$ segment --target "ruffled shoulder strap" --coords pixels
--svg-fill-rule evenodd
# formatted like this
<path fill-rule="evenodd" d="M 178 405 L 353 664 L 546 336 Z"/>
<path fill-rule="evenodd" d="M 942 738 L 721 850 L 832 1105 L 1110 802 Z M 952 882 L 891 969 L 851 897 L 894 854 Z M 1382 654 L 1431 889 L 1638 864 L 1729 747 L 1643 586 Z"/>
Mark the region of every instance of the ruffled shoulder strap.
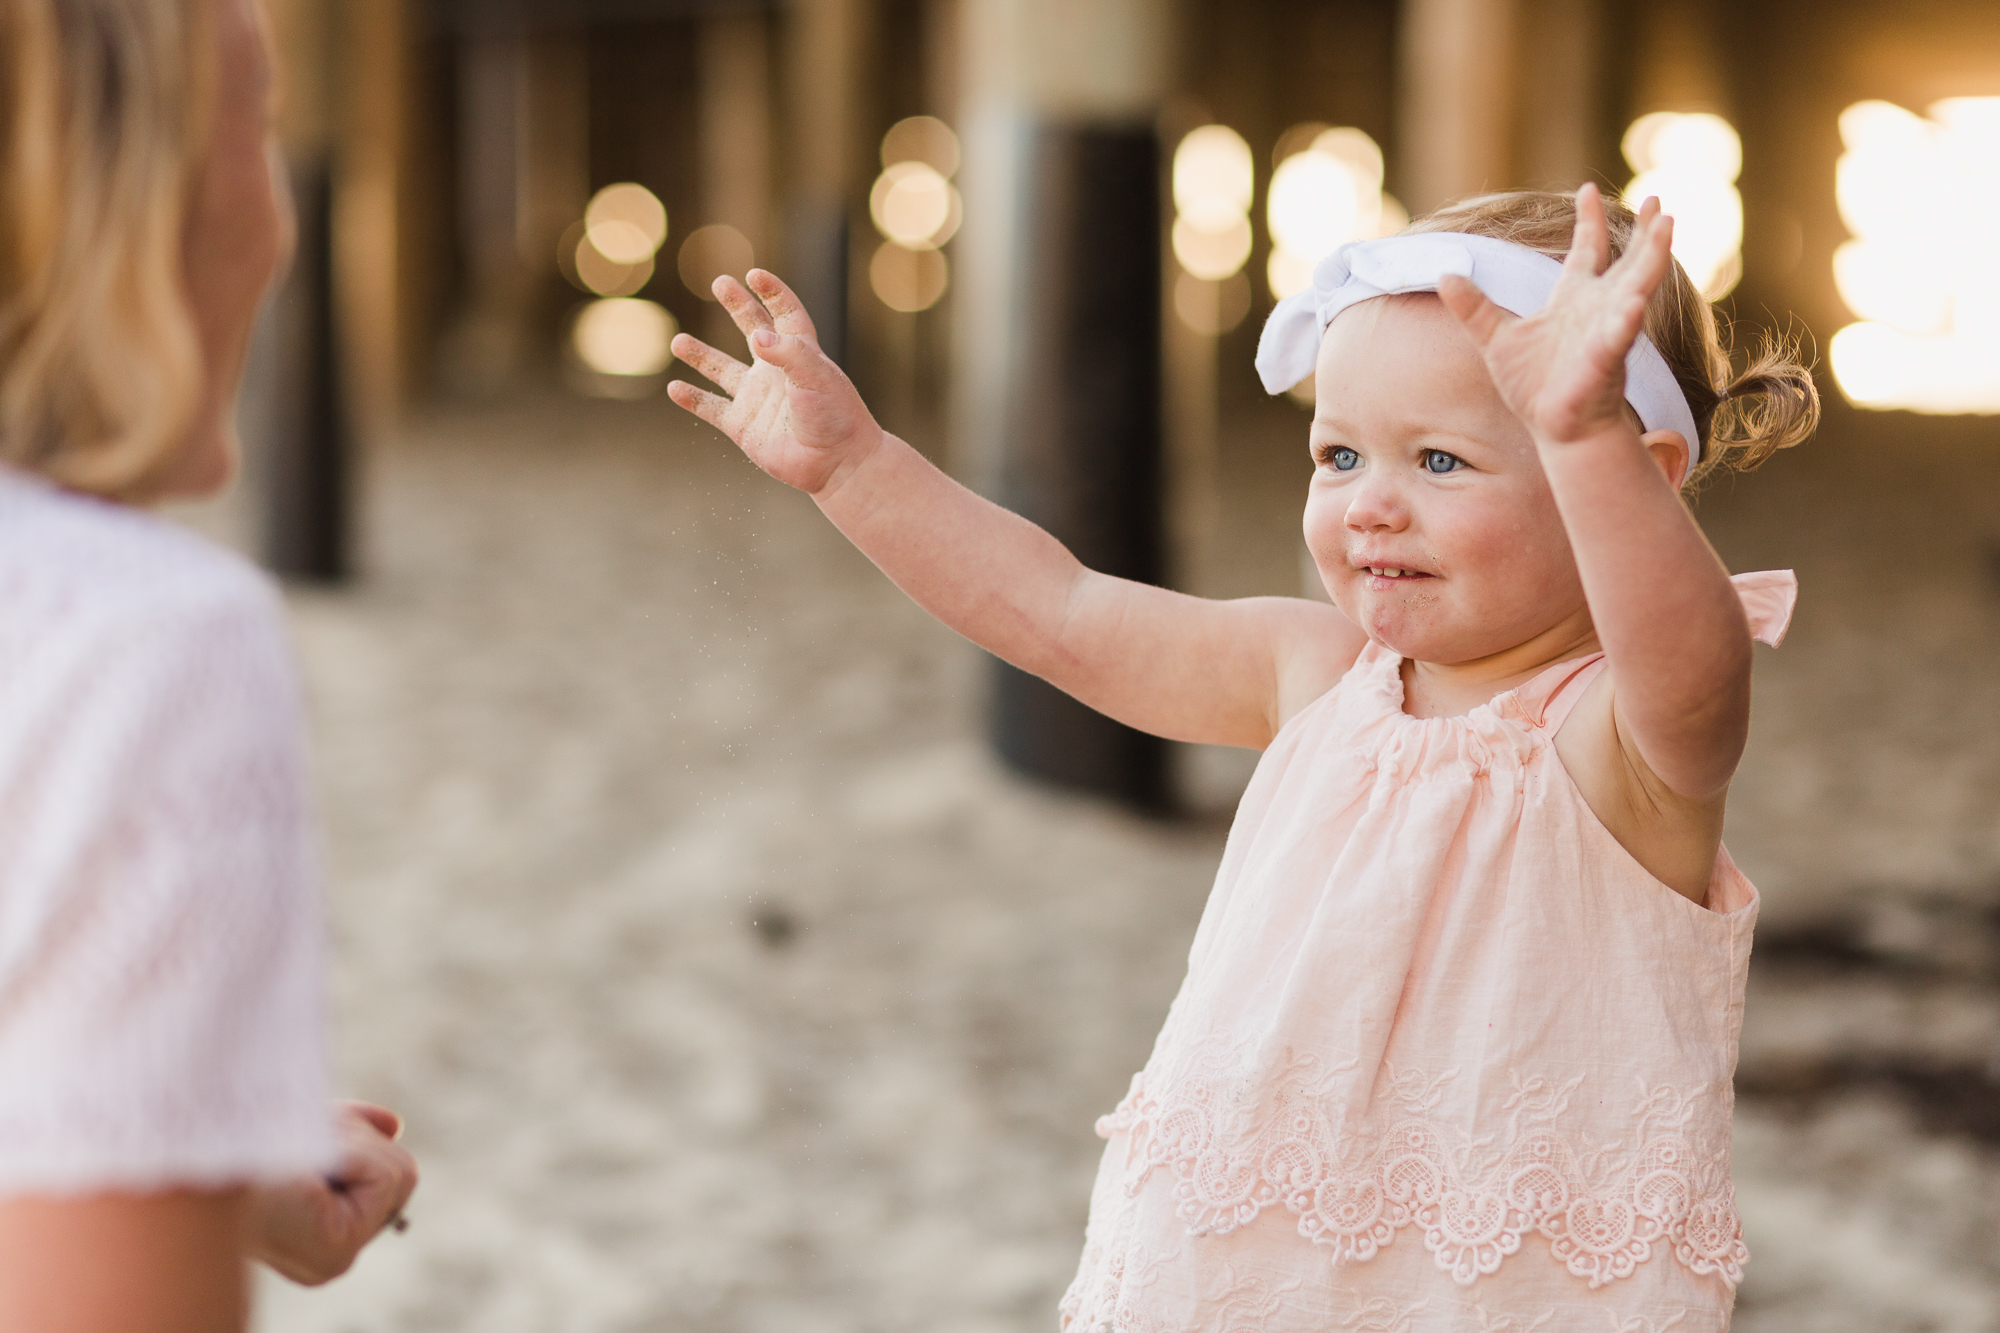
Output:
<path fill-rule="evenodd" d="M 1553 732 L 1559 730 L 1569 713 L 1608 663 L 1601 652 L 1556 665 L 1517 690 L 1524 713 L 1532 724 Z M 1741 600 L 1754 638 L 1775 647 L 1783 640 L 1797 598 L 1797 580 L 1792 570 L 1756 571 L 1731 578 Z"/>
<path fill-rule="evenodd" d="M 1795 574 L 1792 570 L 1767 570 L 1736 575 L 1732 579 L 1748 618 L 1753 638 L 1774 647 L 1784 639 L 1796 603 L 1798 586 Z"/>
<path fill-rule="evenodd" d="M 1604 654 L 1600 652 L 1557 665 L 1520 689 L 1524 709 L 1532 725 L 1554 732 L 1559 730 L 1573 708 L 1608 663 Z"/>

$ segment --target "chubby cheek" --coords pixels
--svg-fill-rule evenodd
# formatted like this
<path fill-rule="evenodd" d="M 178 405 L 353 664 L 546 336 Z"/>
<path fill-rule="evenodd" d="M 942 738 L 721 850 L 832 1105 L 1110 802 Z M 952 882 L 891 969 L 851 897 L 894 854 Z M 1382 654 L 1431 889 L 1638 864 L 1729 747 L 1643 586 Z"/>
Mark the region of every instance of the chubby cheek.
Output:
<path fill-rule="evenodd" d="M 1537 504 L 1538 496 L 1498 493 L 1499 488 L 1463 493 L 1404 497 L 1403 549 L 1419 551 L 1440 577 L 1379 589 L 1349 565 L 1346 490 L 1330 487 L 1310 493 L 1303 520 L 1304 536 L 1320 577 L 1337 608 L 1375 640 L 1409 657 L 1440 662 L 1467 660 L 1518 645 L 1568 615 L 1581 600 L 1581 585 L 1565 534 L 1552 502 Z"/>
<path fill-rule="evenodd" d="M 1370 593 L 1367 578 L 1350 565 L 1349 546 L 1352 535 L 1346 526 L 1352 490 L 1346 486 L 1315 486 L 1309 494 L 1303 521 L 1303 535 L 1321 583 L 1335 606 L 1353 623 L 1384 643 L 1395 636 L 1398 623 L 1434 599 L 1434 595 L 1411 588 L 1400 590 L 1400 596 L 1392 599 Z"/>
<path fill-rule="evenodd" d="M 1303 516 L 1303 534 L 1308 550 L 1323 586 L 1341 609 L 1352 617 L 1353 609 L 1343 600 L 1352 572 L 1346 562 L 1344 521 L 1346 506 L 1333 493 L 1316 486 L 1309 492 Z"/>
<path fill-rule="evenodd" d="M 1435 645 L 1436 651 L 1466 658 L 1482 656 L 1522 644 L 1570 615 L 1582 601 L 1581 582 L 1565 532 L 1551 502 L 1545 511 L 1531 502 L 1516 506 L 1497 506 L 1463 514 L 1452 529 L 1447 552 L 1452 625 L 1438 627 L 1451 641 Z"/>

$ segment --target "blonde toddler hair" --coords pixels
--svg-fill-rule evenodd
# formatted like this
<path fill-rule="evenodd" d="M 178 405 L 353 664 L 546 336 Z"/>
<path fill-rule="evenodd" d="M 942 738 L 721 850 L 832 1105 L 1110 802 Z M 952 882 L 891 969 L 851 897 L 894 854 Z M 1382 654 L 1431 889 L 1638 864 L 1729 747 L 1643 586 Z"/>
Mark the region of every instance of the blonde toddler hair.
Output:
<path fill-rule="evenodd" d="M 0 460 L 68 487 L 118 499 L 144 498 L 185 437 L 202 391 L 202 357 L 183 281 L 183 232 L 196 165 L 206 142 L 213 60 L 210 0 L 0 0 L 0 326 Z"/>
<path fill-rule="evenodd" d="M 1742 371 L 1735 368 L 1726 331 L 1679 263 L 1675 261 L 1645 311 L 1644 330 L 1666 361 L 1685 396 L 1701 436 L 1702 458 L 1683 480 L 1683 492 L 1691 493 L 1720 470 L 1749 471 L 1778 451 L 1809 439 L 1819 420 L 1819 399 L 1812 376 L 1788 338 L 1768 334 Z M 1471 197 L 1444 206 L 1409 225 L 1407 232 L 1461 232 L 1510 241 L 1562 261 L 1567 255 L 1576 220 L 1574 195 L 1556 191 L 1512 191 Z M 1621 254 L 1631 235 L 1636 216 L 1625 204 L 1607 197 L 1606 208 L 1613 259 Z"/>

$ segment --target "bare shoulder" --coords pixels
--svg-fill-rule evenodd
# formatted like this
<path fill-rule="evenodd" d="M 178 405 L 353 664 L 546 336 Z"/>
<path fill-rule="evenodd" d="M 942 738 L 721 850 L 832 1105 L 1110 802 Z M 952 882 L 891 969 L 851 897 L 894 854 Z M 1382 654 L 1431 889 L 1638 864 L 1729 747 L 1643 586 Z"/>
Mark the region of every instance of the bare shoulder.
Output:
<path fill-rule="evenodd" d="M 148 511 L 66 491 L 12 470 L 0 470 L 0 604 L 6 612 L 4 629 L 67 638 L 79 629 L 107 621 L 127 628 L 203 622 L 219 616 L 260 619 L 280 628 L 285 617 L 276 584 L 242 556 Z"/>
<path fill-rule="evenodd" d="M 1276 709 L 1271 728 L 1273 735 L 1297 713 L 1331 689 L 1352 666 L 1368 641 L 1366 635 L 1337 609 L 1326 603 L 1298 598 L 1256 598 L 1265 605 L 1274 645 L 1276 677 Z"/>
<path fill-rule="evenodd" d="M 1639 865 L 1667 886 L 1698 903 L 1705 899 L 1722 833 L 1726 792 L 1701 801 L 1676 794 L 1653 772 L 1619 724 L 1614 674 L 1605 670 L 1591 683 L 1554 739 L 1556 753 L 1591 811 Z"/>

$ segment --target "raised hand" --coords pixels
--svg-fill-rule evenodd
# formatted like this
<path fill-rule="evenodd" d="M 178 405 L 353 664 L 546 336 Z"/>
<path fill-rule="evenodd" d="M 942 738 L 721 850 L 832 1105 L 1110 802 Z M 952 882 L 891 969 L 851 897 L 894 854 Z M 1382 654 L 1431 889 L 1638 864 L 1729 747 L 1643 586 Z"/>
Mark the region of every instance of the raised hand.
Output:
<path fill-rule="evenodd" d="M 1464 277 L 1448 276 L 1439 288 L 1440 297 L 1474 339 L 1504 400 L 1541 443 L 1568 443 L 1592 437 L 1625 420 L 1624 359 L 1639 333 L 1647 303 L 1668 271 L 1673 220 L 1661 214 L 1657 198 L 1643 203 L 1629 243 L 1616 263 L 1609 263 L 1610 243 L 1603 202 L 1595 184 L 1586 184 L 1577 192 L 1577 221 L 1564 270 L 1547 306 L 1532 317 L 1520 318 L 1498 307 Z"/>
<path fill-rule="evenodd" d="M 678 380 L 668 386 L 671 400 L 722 430 L 764 471 L 788 485 L 817 496 L 878 447 L 884 435 L 847 377 L 819 348 L 812 321 L 792 291 L 768 270 L 752 269 L 747 276 L 748 287 L 727 275 L 716 280 L 713 290 L 749 343 L 753 359 L 750 366 L 684 333 L 673 341 L 674 354 L 725 390 L 722 396 Z"/>

